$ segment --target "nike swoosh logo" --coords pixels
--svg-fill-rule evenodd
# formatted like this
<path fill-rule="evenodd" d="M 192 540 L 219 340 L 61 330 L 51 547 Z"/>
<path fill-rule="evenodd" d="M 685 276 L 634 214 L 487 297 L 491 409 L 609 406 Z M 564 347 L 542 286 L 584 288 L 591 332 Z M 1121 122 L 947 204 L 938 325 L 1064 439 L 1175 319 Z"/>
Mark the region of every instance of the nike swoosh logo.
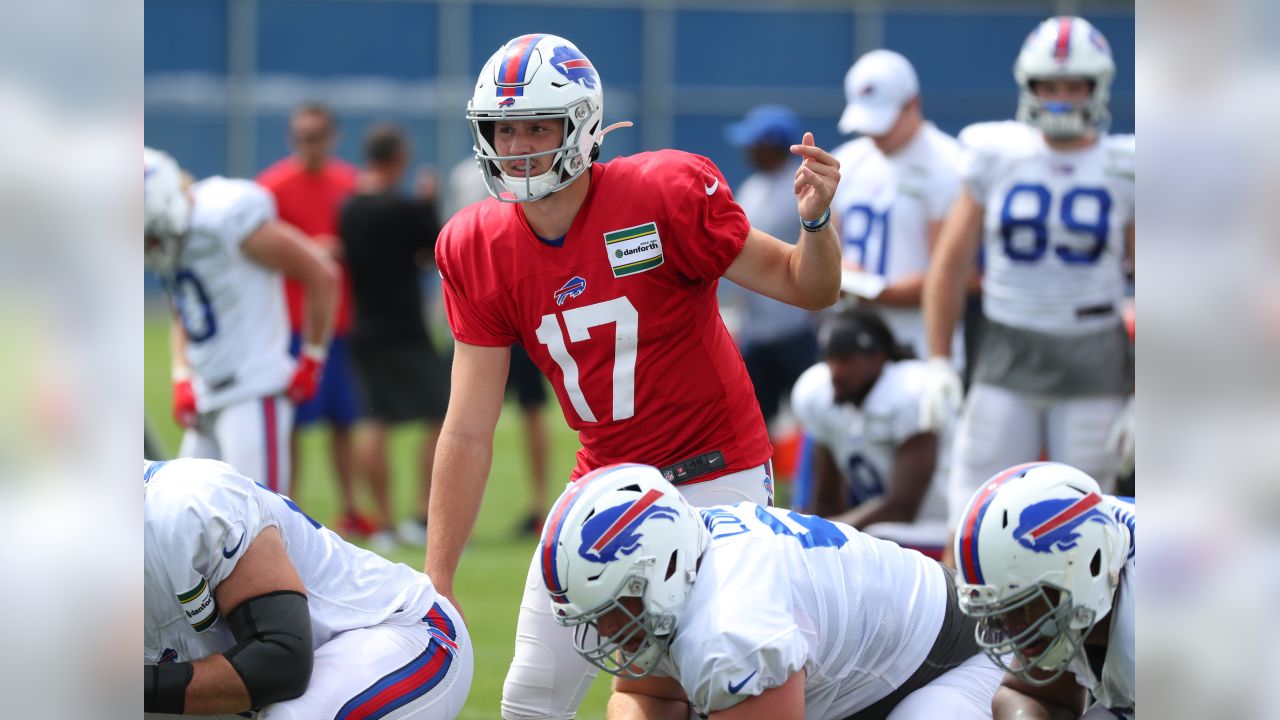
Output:
<path fill-rule="evenodd" d="M 242 533 L 240 540 L 237 542 L 236 546 L 229 550 L 224 547 L 222 551 L 224 558 L 230 559 L 236 554 L 244 540 L 246 533 Z"/>
<path fill-rule="evenodd" d="M 709 196 L 714 194 L 718 188 L 719 181 L 718 178 L 710 185 L 705 187 L 706 194 Z"/>
<path fill-rule="evenodd" d="M 731 682 L 728 685 L 728 687 L 730 694 L 735 694 L 744 687 L 747 682 L 755 675 L 757 671 L 753 671 L 752 673 L 736 685 Z"/>

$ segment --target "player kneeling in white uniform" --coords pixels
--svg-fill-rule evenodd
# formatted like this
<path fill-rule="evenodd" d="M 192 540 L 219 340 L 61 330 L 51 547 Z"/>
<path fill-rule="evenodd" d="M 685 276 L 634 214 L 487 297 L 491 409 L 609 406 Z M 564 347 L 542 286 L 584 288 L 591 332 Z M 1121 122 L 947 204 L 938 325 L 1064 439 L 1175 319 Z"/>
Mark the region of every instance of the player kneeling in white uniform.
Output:
<path fill-rule="evenodd" d="M 166 462 L 143 462 L 145 587 L 144 708 L 147 718 L 173 714 L 256 717 L 262 720 L 369 719 L 386 717 L 449 720 L 459 714 L 471 686 L 474 653 L 462 618 L 425 575 L 349 544 L 301 512 L 293 502 L 242 476 L 225 463 L 209 460 L 184 459 Z"/>
<path fill-rule="evenodd" d="M 775 720 L 866 718 L 987 718 L 1001 672 L 982 657 L 974 641 L 974 623 L 959 611 L 949 570 L 920 554 L 821 518 L 745 502 L 696 510 L 654 467 L 626 463 L 597 469 L 570 486 L 552 507 L 539 548 L 543 580 L 557 622 L 575 629 L 575 649 L 591 663 L 617 676 L 608 712 L 610 718 L 687 719 L 691 712 L 718 720 L 769 718 Z"/>
<path fill-rule="evenodd" d="M 904 353 L 884 319 L 872 309 L 845 309 L 824 319 L 818 339 L 824 359 L 801 375 L 792 392 L 791 405 L 803 429 L 813 439 L 816 513 L 940 559 L 947 540 L 946 474 L 949 449 L 949 425 L 935 433 L 920 424 L 919 404 L 927 370 L 925 361 L 900 359 Z"/>
<path fill-rule="evenodd" d="M 1136 511 L 1134 500 L 1101 494 L 1098 483 L 1081 471 L 1059 463 L 1029 463 L 1004 470 L 979 488 L 966 507 L 954 550 L 963 583 L 957 589 L 961 610 L 979 619 L 979 645 L 1007 674 L 992 703 L 995 720 L 1034 717 L 1134 718 L 1136 711 L 1135 651 Z M 1085 711 L 1087 690 L 1096 701 Z"/>

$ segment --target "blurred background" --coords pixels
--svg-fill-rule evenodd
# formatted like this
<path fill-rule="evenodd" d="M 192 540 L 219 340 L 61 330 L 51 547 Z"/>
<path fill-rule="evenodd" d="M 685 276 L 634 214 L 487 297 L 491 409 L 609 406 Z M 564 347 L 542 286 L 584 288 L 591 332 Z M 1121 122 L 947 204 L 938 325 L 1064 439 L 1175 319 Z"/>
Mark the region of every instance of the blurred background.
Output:
<path fill-rule="evenodd" d="M 735 188 L 751 171 L 743 152 L 726 141 L 725 128 L 758 104 L 789 105 L 828 151 L 845 141 L 835 127 L 845 104 L 843 77 L 857 56 L 884 47 L 909 57 L 919 75 L 925 116 L 953 136 L 971 122 L 1012 118 L 1018 100 L 1012 65 L 1026 35 L 1048 15 L 1081 14 L 1109 39 L 1118 66 L 1110 104 L 1115 132 L 1132 133 L 1135 121 L 1134 5 L 1131 0 L 835 1 L 618 0 L 506 3 L 459 0 L 145 0 L 143 125 L 146 145 L 168 151 L 197 179 L 215 174 L 252 178 L 289 153 L 289 115 L 300 103 L 318 101 L 333 109 L 339 129 L 335 156 L 359 166 L 362 138 L 374 122 L 391 121 L 404 128 L 412 143 L 413 163 L 406 185 L 423 169 L 436 171 L 447 195 L 450 168 L 472 156 L 472 140 L 463 114 L 481 65 L 508 39 L 536 31 L 566 36 L 592 60 L 604 83 L 606 124 L 630 119 L 636 126 L 609 135 L 601 159 L 661 148 L 675 148 L 711 157 Z M 485 504 L 456 581 L 476 649 L 477 671 L 463 719 L 496 718 L 503 677 L 511 657 L 520 587 L 536 537 L 519 531 L 529 492 L 519 408 L 512 399 L 499 424 Z M 175 452 L 181 433 L 171 417 L 167 313 L 158 282 L 146 282 L 144 336 L 146 417 L 162 451 Z M 336 519 L 335 478 L 326 454 L 327 429 L 301 432 L 300 467 L 293 496 L 309 513 L 332 527 Z M 390 437 L 393 507 L 402 516 L 412 512 L 414 467 L 422 426 L 395 429 Z M 553 403 L 545 414 L 550 437 L 550 498 L 556 497 L 579 445 Z M 585 719 L 603 717 L 608 678 L 598 678 L 578 716 Z M 439 302 L 428 298 L 429 325 L 437 341 L 449 342 Z M 383 554 L 421 569 L 422 549 L 402 546 Z M 438 283 L 433 272 L 423 275 L 427 299 Z"/>
<path fill-rule="evenodd" d="M 148 145 L 167 150 L 198 178 L 217 173 L 250 178 L 286 153 L 288 112 L 301 101 L 320 100 L 334 109 L 342 130 L 338 156 L 357 163 L 363 129 L 374 120 L 394 120 L 409 129 L 418 161 L 446 169 L 471 153 L 471 138 L 462 114 L 482 64 L 502 43 L 526 32 L 554 33 L 570 39 L 593 61 L 605 84 L 605 121 L 633 120 L 636 127 L 609 135 L 602 158 L 671 146 L 712 157 L 732 183 L 747 175 L 746 163 L 722 136 L 724 127 L 761 102 L 793 107 L 814 131 L 818 145 L 831 149 L 840 143 L 835 123 L 844 105 L 842 78 L 857 56 L 883 46 L 909 57 L 919 74 L 926 116 L 951 135 L 973 122 L 1011 117 L 1017 103 L 1012 64 L 1026 34 L 1041 20 L 1053 14 L 1079 14 L 1090 20 L 1109 40 L 1118 64 L 1111 105 L 1114 132 L 1134 131 L 1134 3 L 1126 0 L 1022 0 L 871 2 L 808 0 L 695 0 L 567 0 L 563 2 L 494 3 L 463 0 L 145 0 L 145 132 Z"/>

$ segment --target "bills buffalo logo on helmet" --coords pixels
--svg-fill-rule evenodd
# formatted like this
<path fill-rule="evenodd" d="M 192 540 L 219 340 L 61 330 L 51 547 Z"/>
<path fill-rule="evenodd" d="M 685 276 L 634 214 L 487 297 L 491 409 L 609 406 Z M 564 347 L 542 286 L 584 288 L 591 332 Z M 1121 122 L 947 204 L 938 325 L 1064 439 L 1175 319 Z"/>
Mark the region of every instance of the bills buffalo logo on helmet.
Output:
<path fill-rule="evenodd" d="M 559 46 L 554 49 L 551 59 L 551 64 L 570 81 L 578 83 L 589 89 L 594 89 L 598 78 L 596 72 L 588 59 L 578 51 L 568 46 Z"/>
<path fill-rule="evenodd" d="M 1101 503 L 1101 497 L 1095 493 L 1090 494 L 1077 500 L 1065 499 L 1051 499 L 1029 505 L 1020 515 L 1019 524 L 1012 534 L 1019 544 L 1037 553 L 1045 553 L 1068 550 L 1076 547 L 1081 534 L 1076 530 L 1086 522 L 1107 523 L 1108 517 L 1095 506 Z"/>
<path fill-rule="evenodd" d="M 557 306 L 563 305 L 566 300 L 580 296 L 585 291 L 586 281 L 578 275 L 569 280 L 559 289 L 554 292 L 554 296 Z"/>
<path fill-rule="evenodd" d="M 515 104 L 515 97 L 508 97 L 498 103 L 498 107 L 509 107 Z"/>
<path fill-rule="evenodd" d="M 656 490 L 651 490 L 639 499 L 622 503 L 597 513 L 585 522 L 582 529 L 582 541 L 578 551 L 580 556 L 592 562 L 605 563 L 615 561 L 621 556 L 630 555 L 638 549 L 643 536 L 639 531 L 641 524 L 650 519 L 661 519 L 675 522 L 679 515 L 675 509 L 655 504 L 662 494 Z"/>

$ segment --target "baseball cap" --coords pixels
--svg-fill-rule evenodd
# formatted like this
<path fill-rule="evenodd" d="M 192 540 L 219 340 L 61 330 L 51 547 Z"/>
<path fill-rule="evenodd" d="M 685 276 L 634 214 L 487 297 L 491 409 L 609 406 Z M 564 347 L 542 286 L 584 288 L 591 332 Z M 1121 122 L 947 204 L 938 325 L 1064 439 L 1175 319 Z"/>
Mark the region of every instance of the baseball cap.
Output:
<path fill-rule="evenodd" d="M 847 72 L 844 84 L 847 104 L 838 124 L 839 130 L 846 134 L 857 132 L 869 135 L 879 135 L 888 131 L 897 119 L 903 106 L 919 93 L 918 77 L 911 63 L 903 56 L 890 50 L 875 50 L 863 55 Z"/>
<path fill-rule="evenodd" d="M 725 137 L 732 144 L 739 147 L 746 147 L 763 144 L 786 148 L 801 141 L 800 119 L 792 109 L 779 105 L 761 105 L 750 110 L 742 120 L 731 124 L 726 128 Z"/>

